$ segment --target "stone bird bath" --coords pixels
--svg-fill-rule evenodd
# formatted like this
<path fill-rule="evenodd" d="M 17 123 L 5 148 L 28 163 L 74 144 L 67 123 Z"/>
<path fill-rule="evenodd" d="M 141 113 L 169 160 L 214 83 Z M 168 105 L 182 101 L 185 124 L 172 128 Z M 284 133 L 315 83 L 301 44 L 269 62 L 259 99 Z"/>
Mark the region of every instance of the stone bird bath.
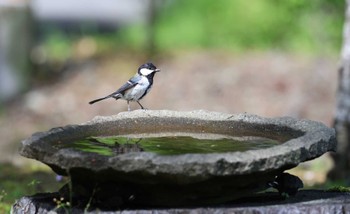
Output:
<path fill-rule="evenodd" d="M 302 162 L 318 157 L 328 151 L 336 150 L 336 143 L 334 130 L 318 122 L 294 119 L 289 117 L 269 118 L 246 114 L 228 114 L 204 111 L 183 112 L 163 110 L 158 111 L 148 110 L 137 110 L 130 112 L 122 112 L 115 116 L 97 117 L 87 123 L 56 128 L 43 132 L 37 133 L 22 142 L 20 154 L 26 157 L 35 159 L 48 165 L 59 175 L 69 176 L 72 181 L 58 192 L 66 198 L 70 198 L 74 205 L 84 207 L 88 203 L 95 207 L 110 210 L 126 207 L 177 206 L 207 205 L 223 203 L 266 189 L 268 182 L 273 181 L 276 176 Z M 84 150 L 84 146 L 89 147 L 89 145 L 71 146 L 79 140 L 107 136 L 124 136 L 124 141 L 131 139 L 145 139 L 156 136 L 185 136 L 200 140 L 205 139 L 214 140 L 210 146 L 215 147 L 216 139 L 233 139 L 244 143 L 252 139 L 257 140 L 263 139 L 274 142 L 273 146 L 238 151 L 222 149 L 202 152 L 185 152 L 178 154 L 164 154 L 147 150 L 146 143 L 139 143 L 134 140 L 132 144 L 123 143 L 130 146 L 123 149 L 116 143 L 115 145 L 99 142 L 88 150 Z M 186 140 L 180 147 L 186 147 Z"/>

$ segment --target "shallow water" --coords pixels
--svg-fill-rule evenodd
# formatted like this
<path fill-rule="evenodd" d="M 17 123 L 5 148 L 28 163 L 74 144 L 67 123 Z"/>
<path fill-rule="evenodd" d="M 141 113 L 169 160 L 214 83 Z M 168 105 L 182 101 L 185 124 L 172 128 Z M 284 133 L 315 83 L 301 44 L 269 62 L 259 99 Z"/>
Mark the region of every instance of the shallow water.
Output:
<path fill-rule="evenodd" d="M 170 135 L 162 135 L 160 136 L 120 136 L 98 137 L 90 137 L 70 143 L 61 145 L 60 147 L 69 148 L 85 152 L 94 153 L 110 156 L 134 152 L 151 152 L 163 155 L 197 154 L 214 153 L 219 153 L 241 151 L 253 150 L 271 147 L 280 144 L 278 141 L 266 138 L 246 136 L 247 137 L 240 137 L 208 135 L 200 136 Z"/>

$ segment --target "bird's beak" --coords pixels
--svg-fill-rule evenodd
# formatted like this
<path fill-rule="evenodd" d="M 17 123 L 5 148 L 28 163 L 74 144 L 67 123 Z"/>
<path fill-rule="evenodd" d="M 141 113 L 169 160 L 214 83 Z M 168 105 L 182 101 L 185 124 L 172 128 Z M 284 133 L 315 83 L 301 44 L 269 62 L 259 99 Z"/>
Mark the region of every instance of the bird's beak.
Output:
<path fill-rule="evenodd" d="M 157 69 L 154 70 L 154 72 L 160 72 L 161 70 L 157 68 Z"/>

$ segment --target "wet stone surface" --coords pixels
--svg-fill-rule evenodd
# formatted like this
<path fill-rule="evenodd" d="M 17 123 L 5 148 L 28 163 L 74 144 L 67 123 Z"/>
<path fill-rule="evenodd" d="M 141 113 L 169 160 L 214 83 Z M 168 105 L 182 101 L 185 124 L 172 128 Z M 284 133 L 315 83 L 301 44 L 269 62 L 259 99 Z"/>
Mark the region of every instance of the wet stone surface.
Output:
<path fill-rule="evenodd" d="M 122 112 L 117 115 L 108 117 L 97 117 L 87 123 L 78 125 L 70 125 L 35 134 L 30 138 L 22 142 L 21 155 L 38 160 L 48 165 L 59 175 L 70 176 L 72 182 L 70 189 L 68 184 L 59 191 L 62 197 L 68 198 L 72 196 L 73 203 L 84 206 L 88 203 L 96 207 L 107 209 L 117 209 L 122 207 L 145 206 L 184 206 L 217 204 L 233 200 L 267 188 L 267 183 L 272 181 L 285 170 L 293 167 L 304 161 L 316 158 L 328 151 L 335 150 L 336 142 L 333 130 L 318 122 L 288 118 L 263 118 L 255 115 L 241 114 L 235 115 L 204 111 L 180 112 L 163 110 L 159 111 L 143 110 L 138 110 L 130 112 Z M 237 151 L 218 150 L 213 152 L 192 152 L 195 150 L 165 155 L 156 150 L 158 143 L 149 150 L 151 143 L 124 143 L 131 138 L 149 139 L 153 137 L 165 137 L 163 136 L 188 137 L 195 139 L 215 140 L 222 139 L 234 139 L 243 142 L 247 140 L 266 139 L 274 142 L 273 146 Z M 124 141 L 120 139 L 118 145 L 107 140 L 112 136 L 124 136 Z M 92 144 L 77 143 L 91 138 L 96 143 Z M 177 147 L 182 149 L 190 141 L 182 140 L 183 146 Z M 207 151 L 209 146 L 217 144 L 211 143 L 203 145 Z M 100 147 L 107 148 L 109 152 L 103 153 Z"/>

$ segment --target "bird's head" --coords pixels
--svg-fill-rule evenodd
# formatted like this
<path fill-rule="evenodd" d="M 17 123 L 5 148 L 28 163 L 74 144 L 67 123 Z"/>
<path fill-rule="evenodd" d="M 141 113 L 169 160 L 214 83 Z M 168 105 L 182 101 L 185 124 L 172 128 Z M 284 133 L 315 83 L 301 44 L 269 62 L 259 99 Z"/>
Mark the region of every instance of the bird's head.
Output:
<path fill-rule="evenodd" d="M 142 65 L 141 65 L 138 70 L 138 74 L 140 75 L 147 76 L 151 74 L 155 74 L 153 73 L 158 72 L 160 71 L 160 69 L 156 68 L 156 66 L 151 63 L 146 63 Z"/>

